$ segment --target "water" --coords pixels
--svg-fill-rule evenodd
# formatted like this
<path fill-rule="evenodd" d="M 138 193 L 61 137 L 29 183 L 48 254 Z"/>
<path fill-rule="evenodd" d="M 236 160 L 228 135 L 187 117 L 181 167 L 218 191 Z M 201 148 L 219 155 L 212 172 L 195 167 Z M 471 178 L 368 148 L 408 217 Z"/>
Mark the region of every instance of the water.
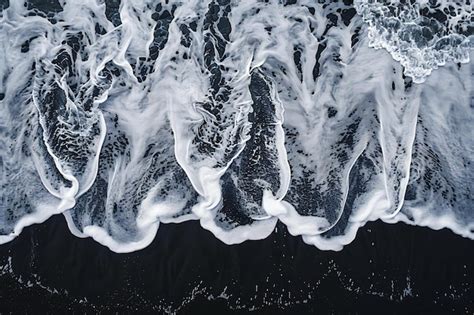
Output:
<path fill-rule="evenodd" d="M 359 228 L 369 221 L 402 222 L 438 229 L 447 228 L 464 237 L 474 239 L 473 184 L 474 135 L 472 130 L 474 98 L 472 55 L 473 47 L 472 5 L 467 1 L 372 2 L 258 1 L 20 1 L 0 2 L 0 156 L 1 170 L 0 243 L 7 243 L 20 234 L 23 228 L 62 212 L 73 235 L 92 238 L 115 252 L 132 252 L 151 244 L 161 223 L 199 220 L 200 225 L 228 245 L 268 237 L 280 220 L 292 235 L 301 235 L 304 241 L 321 249 L 338 250 L 353 241 Z"/>

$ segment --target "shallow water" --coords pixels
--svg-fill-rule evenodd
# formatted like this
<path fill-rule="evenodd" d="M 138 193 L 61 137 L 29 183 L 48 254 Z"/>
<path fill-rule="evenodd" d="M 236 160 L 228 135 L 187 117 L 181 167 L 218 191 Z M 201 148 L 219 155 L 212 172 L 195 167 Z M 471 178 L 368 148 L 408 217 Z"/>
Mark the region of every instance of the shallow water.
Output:
<path fill-rule="evenodd" d="M 54 214 L 63 213 L 74 236 L 89 237 L 117 252 L 131 252 L 145 247 L 153 241 L 160 224 L 195 220 L 228 245 L 268 237 L 279 221 L 286 225 L 290 233 L 321 249 L 339 250 L 354 239 L 358 229 L 368 221 L 403 222 L 437 229 L 446 228 L 467 238 L 474 239 L 473 184 L 474 137 L 471 125 L 474 121 L 473 50 L 472 6 L 467 2 L 389 2 L 382 6 L 377 2 L 251 1 L 85 1 L 20 1 L 0 2 L 0 161 L 1 165 L 0 244 L 13 240 L 26 226 L 44 221 Z"/>

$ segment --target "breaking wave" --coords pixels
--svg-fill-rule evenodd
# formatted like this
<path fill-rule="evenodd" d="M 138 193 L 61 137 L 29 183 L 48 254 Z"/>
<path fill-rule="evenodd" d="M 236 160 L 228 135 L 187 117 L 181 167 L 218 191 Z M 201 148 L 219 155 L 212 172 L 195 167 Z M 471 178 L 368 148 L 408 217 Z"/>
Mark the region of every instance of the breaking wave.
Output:
<path fill-rule="evenodd" d="M 268 237 L 279 219 L 289 231 L 321 249 L 339 250 L 354 239 L 358 228 L 368 221 L 402 222 L 439 229 L 448 228 L 460 235 L 474 239 L 474 138 L 472 127 L 474 120 L 474 66 L 468 63 L 474 48 L 472 5 L 469 1 L 367 1 L 253 0 L 122 1 L 118 0 L 56 1 L 0 1 L 0 196 L 0 244 L 12 240 L 26 226 L 44 221 L 53 214 L 63 213 L 72 233 L 80 237 L 91 237 L 117 253 L 142 249 L 152 241 L 160 224 L 195 220 L 227 244 Z"/>

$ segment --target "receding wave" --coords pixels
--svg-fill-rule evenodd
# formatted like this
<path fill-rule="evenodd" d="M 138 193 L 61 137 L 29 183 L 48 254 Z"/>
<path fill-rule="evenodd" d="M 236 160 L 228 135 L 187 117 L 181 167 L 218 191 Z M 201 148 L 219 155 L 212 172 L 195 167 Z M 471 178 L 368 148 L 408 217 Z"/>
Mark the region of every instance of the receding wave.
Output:
<path fill-rule="evenodd" d="M 358 229 L 367 222 L 380 219 L 388 223 L 401 222 L 438 229 L 445 228 L 474 240 L 474 132 L 474 66 L 468 62 L 473 57 L 474 33 L 470 1 L 317 1 L 303 0 L 241 1 L 229 0 L 151 1 L 106 0 L 41 2 L 20 0 L 0 3 L 0 164 L 1 168 L 0 243 L 11 241 L 25 226 L 42 222 L 54 214 L 63 213 L 73 235 L 92 238 L 119 253 L 142 249 L 154 239 L 159 224 L 195 220 L 225 243 L 231 244 L 268 237 L 279 219 L 289 231 L 321 249 L 339 250 L 354 239 Z"/>

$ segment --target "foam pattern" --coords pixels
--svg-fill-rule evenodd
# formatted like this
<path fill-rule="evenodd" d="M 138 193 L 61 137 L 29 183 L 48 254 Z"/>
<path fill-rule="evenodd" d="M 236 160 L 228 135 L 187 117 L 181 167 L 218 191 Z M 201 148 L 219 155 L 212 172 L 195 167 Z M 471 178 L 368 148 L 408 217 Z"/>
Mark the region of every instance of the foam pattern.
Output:
<path fill-rule="evenodd" d="M 91 237 L 116 252 L 129 252 L 143 248 L 153 240 L 160 224 L 194 220 L 229 245 L 268 236 L 280 220 L 290 232 L 321 249 L 339 250 L 354 239 L 359 228 L 369 221 L 402 222 L 439 229 L 445 227 L 465 237 L 474 238 L 473 185 L 474 136 L 471 127 L 474 120 L 474 68 L 469 62 L 473 52 L 472 4 L 468 1 L 403 1 L 217 0 L 120 1 L 116 0 L 55 1 L 20 0 L 1 3 L 0 28 L 0 244 L 12 240 L 25 227 L 62 212 L 72 233 L 80 237 Z"/>

